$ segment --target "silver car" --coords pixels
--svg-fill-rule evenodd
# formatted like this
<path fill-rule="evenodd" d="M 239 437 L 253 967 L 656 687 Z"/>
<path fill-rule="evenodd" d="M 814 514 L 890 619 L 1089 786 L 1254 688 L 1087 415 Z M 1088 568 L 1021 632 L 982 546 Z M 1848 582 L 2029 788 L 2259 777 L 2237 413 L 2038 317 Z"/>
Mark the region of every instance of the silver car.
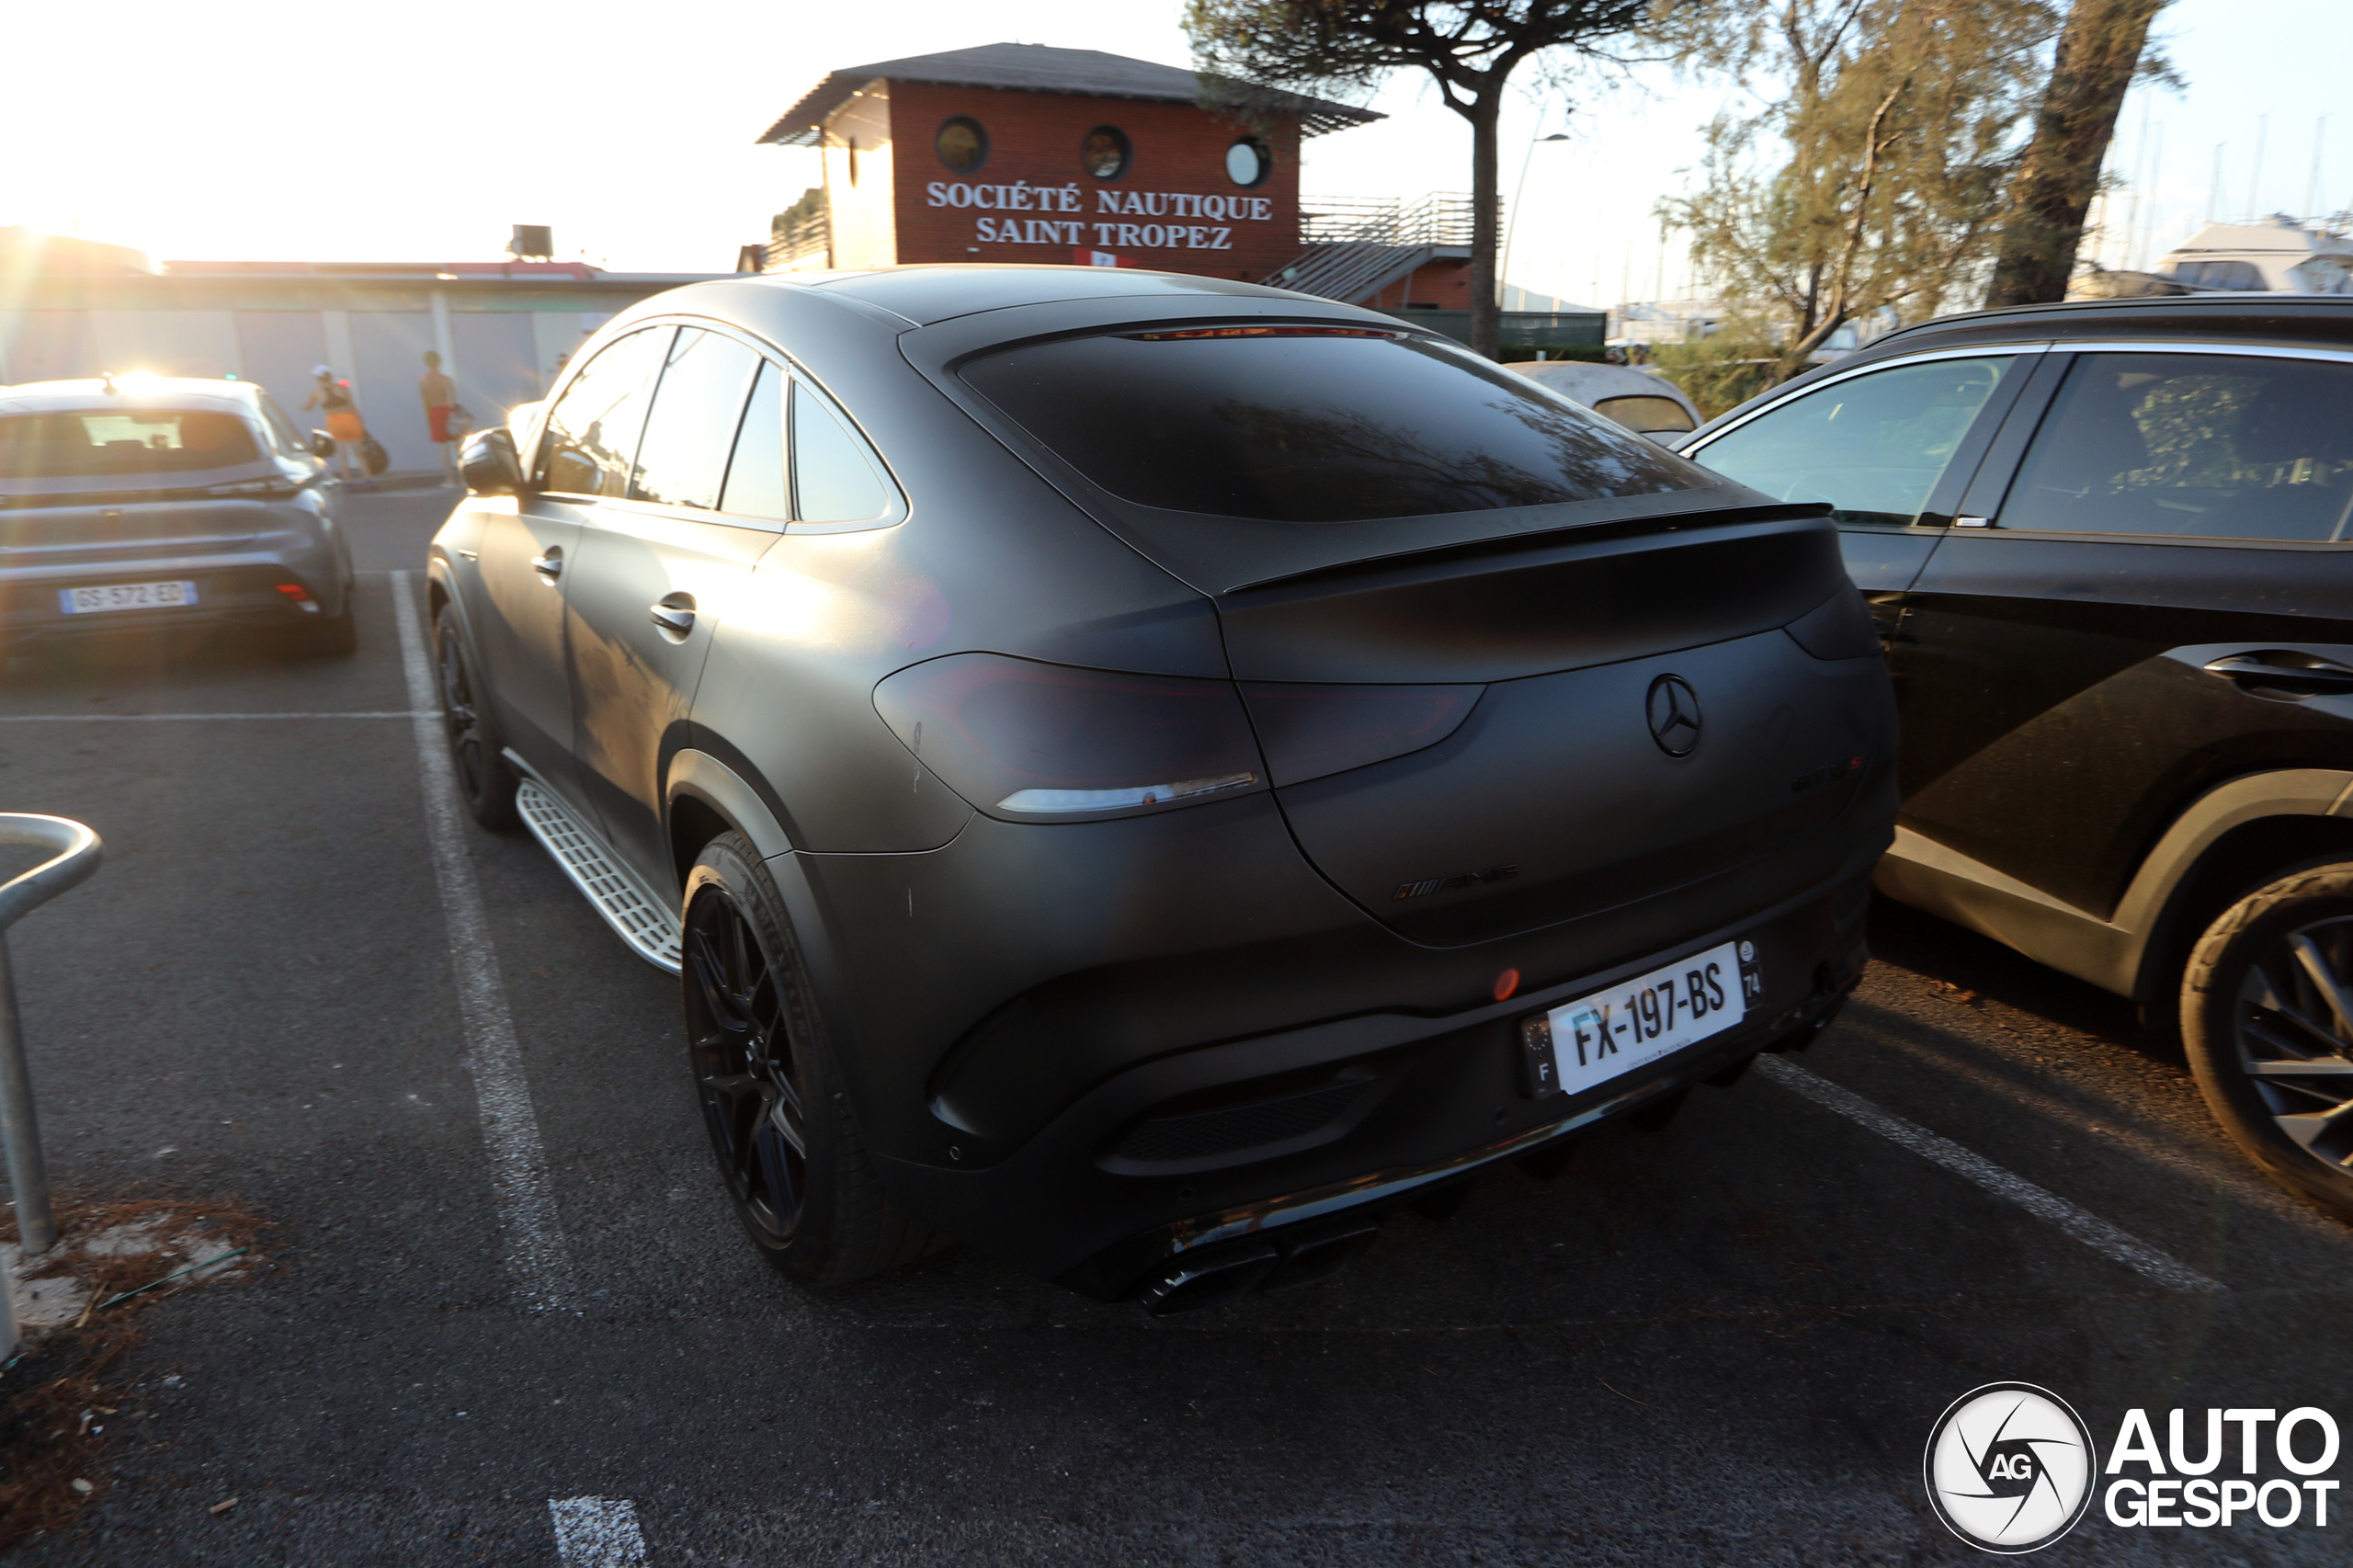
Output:
<path fill-rule="evenodd" d="M 223 624 L 285 631 L 321 653 L 347 653 L 354 647 L 349 545 L 335 515 L 341 488 L 267 393 L 248 382 L 128 376 L 0 387 L 0 648 L 61 636 Z"/>
<path fill-rule="evenodd" d="M 1655 438 L 1693 430 L 1702 422 L 1696 404 L 1675 383 L 1652 371 L 1626 366 L 1573 360 L 1517 362 L 1506 367 L 1577 403 L 1622 426 Z"/>

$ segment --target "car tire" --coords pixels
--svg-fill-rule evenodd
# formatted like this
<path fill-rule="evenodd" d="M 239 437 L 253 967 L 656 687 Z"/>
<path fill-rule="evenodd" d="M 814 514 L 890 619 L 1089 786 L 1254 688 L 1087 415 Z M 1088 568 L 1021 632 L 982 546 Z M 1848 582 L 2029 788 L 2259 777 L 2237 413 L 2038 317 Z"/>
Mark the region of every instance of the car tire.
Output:
<path fill-rule="evenodd" d="M 944 1244 L 943 1238 L 896 1209 L 875 1176 L 810 994 L 803 961 L 781 898 L 750 841 L 730 831 L 703 847 L 686 882 L 682 977 L 688 1063 L 723 1186 L 749 1238 L 772 1267 L 804 1286 L 829 1287 L 849 1283 L 920 1257 Z"/>
<path fill-rule="evenodd" d="M 2353 864 L 2336 863 L 2296 870 L 2248 893 L 2210 924 L 2190 954 L 2180 992 L 2184 1046 L 2200 1090 L 2222 1128 L 2275 1181 L 2340 1215 L 2353 1219 Z"/>
<path fill-rule="evenodd" d="M 464 637 L 445 606 L 435 608 L 432 629 L 439 704 L 455 786 L 470 814 L 484 828 L 507 832 L 519 824 L 515 800 L 519 778 L 504 756 L 502 736 L 481 698 Z"/>

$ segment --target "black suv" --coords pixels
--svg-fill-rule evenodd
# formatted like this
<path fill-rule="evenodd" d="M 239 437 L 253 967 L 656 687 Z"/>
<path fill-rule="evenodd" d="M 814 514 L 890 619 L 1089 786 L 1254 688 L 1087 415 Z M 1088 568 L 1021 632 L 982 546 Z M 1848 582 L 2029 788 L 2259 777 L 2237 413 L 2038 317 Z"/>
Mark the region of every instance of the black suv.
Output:
<path fill-rule="evenodd" d="M 1730 413 L 1676 445 L 1702 463 L 1779 499 L 1831 504 L 1850 574 L 1871 605 L 1897 681 L 1902 725 L 1899 838 L 1876 877 L 1881 890 L 2140 1003 L 2154 1022 L 2179 1021 L 2200 1086 L 2226 1129 L 2277 1178 L 2343 1212 L 2353 1213 L 2353 301 L 2199 297 L 2087 302 L 1958 315 L 1895 334 Z"/>
<path fill-rule="evenodd" d="M 940 1231 L 1078 1288 L 1168 1311 L 1319 1278 L 1370 1239 L 1377 1215 L 1504 1160 L 1550 1161 L 1605 1117 L 1667 1114 L 1684 1089 L 1812 1037 L 1859 971 L 1868 883 L 1895 807 L 1888 679 L 1821 507 L 1773 504 L 1429 333 L 1331 301 L 1199 277 L 1054 267 L 907 268 L 708 283 L 650 299 L 606 326 L 542 408 L 469 446 L 467 499 L 433 542 L 430 594 L 450 747 L 471 809 L 486 824 L 523 817 L 628 942 L 682 979 L 686 1051 L 723 1177 L 754 1243 L 793 1278 L 835 1284 L 913 1256 Z"/>

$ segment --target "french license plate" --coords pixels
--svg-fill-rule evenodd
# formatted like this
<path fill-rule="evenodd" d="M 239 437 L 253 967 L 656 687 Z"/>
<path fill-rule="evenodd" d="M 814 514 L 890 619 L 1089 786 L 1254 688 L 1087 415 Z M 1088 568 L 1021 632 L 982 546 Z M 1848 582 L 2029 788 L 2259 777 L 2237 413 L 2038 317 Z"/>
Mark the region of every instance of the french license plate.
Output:
<path fill-rule="evenodd" d="M 195 605 L 198 596 L 196 582 L 185 580 L 68 588 L 58 590 L 63 614 L 83 614 Z"/>
<path fill-rule="evenodd" d="M 1764 994 L 1753 942 L 1728 942 L 1522 1021 L 1523 1087 L 1532 1098 L 1577 1092 L 1636 1069 L 1736 1026 Z"/>

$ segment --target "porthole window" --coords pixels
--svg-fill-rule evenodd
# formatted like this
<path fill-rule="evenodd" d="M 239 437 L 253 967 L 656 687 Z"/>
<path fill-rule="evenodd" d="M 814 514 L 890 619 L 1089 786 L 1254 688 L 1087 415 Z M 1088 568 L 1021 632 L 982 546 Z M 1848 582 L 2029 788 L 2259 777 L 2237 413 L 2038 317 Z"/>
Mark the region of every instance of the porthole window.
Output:
<path fill-rule="evenodd" d="M 955 116 L 944 121 L 936 135 L 935 147 L 940 161 L 952 171 L 968 174 L 978 170 L 987 160 L 990 142 L 986 132 L 978 121 L 968 116 Z"/>
<path fill-rule="evenodd" d="M 1266 144 L 1256 137 L 1245 137 L 1232 143 L 1227 152 L 1225 165 L 1229 178 L 1237 186 L 1254 187 L 1264 183 L 1273 171 L 1273 155 Z"/>
<path fill-rule="evenodd" d="M 1118 179 L 1127 171 L 1131 156 L 1131 144 L 1124 132 L 1114 126 L 1097 126 L 1087 134 L 1082 142 L 1081 164 L 1086 172 L 1095 178 L 1107 181 Z"/>

